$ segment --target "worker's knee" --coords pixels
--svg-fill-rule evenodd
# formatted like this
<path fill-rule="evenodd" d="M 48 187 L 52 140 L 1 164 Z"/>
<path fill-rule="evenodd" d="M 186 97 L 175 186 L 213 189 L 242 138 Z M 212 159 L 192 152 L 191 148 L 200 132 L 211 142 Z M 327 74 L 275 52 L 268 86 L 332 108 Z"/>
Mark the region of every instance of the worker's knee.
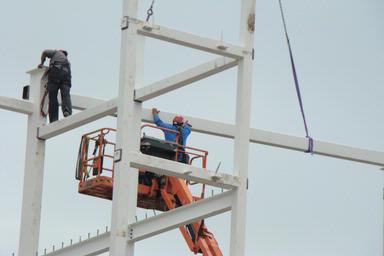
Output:
<path fill-rule="evenodd" d="M 47 90 L 49 94 L 50 97 L 56 95 L 57 95 L 59 88 L 58 84 L 52 82 L 48 82 L 47 86 Z"/>
<path fill-rule="evenodd" d="M 70 94 L 70 87 L 71 89 L 70 85 L 66 84 L 61 84 L 60 89 L 61 93 L 63 97 L 65 96 L 69 96 Z"/>

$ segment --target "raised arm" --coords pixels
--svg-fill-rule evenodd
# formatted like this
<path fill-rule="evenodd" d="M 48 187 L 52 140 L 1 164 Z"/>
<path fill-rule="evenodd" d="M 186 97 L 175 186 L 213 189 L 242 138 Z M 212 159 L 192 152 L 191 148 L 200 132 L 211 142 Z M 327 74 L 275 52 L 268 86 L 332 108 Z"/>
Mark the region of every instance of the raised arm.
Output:
<path fill-rule="evenodd" d="M 165 128 L 172 129 L 173 127 L 172 125 L 164 122 L 160 119 L 159 114 L 160 111 L 155 108 L 152 109 L 153 119 L 154 121 L 157 126 Z"/>

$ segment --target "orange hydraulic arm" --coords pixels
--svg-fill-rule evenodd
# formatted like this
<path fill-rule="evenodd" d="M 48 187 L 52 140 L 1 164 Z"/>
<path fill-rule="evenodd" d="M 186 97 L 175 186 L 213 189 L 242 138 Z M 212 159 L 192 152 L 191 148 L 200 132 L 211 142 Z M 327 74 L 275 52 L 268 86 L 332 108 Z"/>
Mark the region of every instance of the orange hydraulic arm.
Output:
<path fill-rule="evenodd" d="M 209 232 L 204 223 L 204 220 L 189 224 L 188 225 L 179 227 L 180 230 L 189 247 L 195 254 L 199 253 L 203 253 L 204 256 L 222 256 L 222 253 L 212 233 Z M 165 189 L 161 189 L 161 194 L 169 210 L 177 207 L 193 203 L 195 201 L 185 181 L 181 179 L 173 177 L 168 177 L 168 181 L 170 186 L 172 190 L 172 194 L 175 199 L 175 203 L 173 203 L 170 196 Z"/>

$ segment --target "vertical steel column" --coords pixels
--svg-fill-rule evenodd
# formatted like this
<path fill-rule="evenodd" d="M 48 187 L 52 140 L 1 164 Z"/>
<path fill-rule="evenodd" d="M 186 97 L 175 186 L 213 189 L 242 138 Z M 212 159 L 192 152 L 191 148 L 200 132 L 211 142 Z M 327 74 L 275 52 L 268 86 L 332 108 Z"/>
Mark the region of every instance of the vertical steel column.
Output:
<path fill-rule="evenodd" d="M 238 70 L 237 99 L 236 97 L 236 123 L 234 145 L 234 174 L 239 176 L 242 184 L 237 190 L 234 198 L 231 215 L 231 233 L 230 256 L 245 256 L 246 213 L 247 187 L 250 128 L 251 97 L 253 61 L 252 60 L 252 52 L 254 39 L 255 17 L 255 0 L 242 0 L 241 9 L 240 36 L 240 43 L 249 51 L 239 63 Z"/>
<path fill-rule="evenodd" d="M 41 79 L 45 70 L 41 69 L 37 69 L 29 72 L 31 76 L 30 81 L 30 100 L 34 103 L 33 110 L 33 114 L 28 116 L 28 125 L 25 164 L 22 205 L 21 222 L 19 240 L 19 256 L 28 256 L 35 255 L 38 250 L 41 212 L 44 169 L 45 145 L 45 141 L 37 139 L 37 128 L 46 122 L 46 118 L 43 118 L 40 114 L 40 102 L 44 91 L 41 83 Z"/>
<path fill-rule="evenodd" d="M 134 101 L 134 87 L 142 84 L 144 38 L 137 35 L 137 26 L 134 22 L 128 23 L 128 18 L 136 18 L 138 10 L 138 0 L 124 0 L 123 11 L 121 49 L 119 91 L 118 101 L 116 149 L 120 156 L 115 159 L 114 187 L 113 194 L 110 255 L 115 256 L 134 256 L 134 243 L 127 243 L 127 226 L 135 221 L 137 201 L 138 173 L 137 169 L 131 168 L 129 154 L 130 151 L 139 151 L 142 104 Z"/>

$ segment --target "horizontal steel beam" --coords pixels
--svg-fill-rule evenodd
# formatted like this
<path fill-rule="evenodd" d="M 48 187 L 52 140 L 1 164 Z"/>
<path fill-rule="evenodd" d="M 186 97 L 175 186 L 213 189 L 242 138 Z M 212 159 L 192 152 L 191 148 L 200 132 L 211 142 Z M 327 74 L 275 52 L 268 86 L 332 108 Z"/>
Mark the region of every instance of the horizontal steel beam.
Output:
<path fill-rule="evenodd" d="M 234 138 L 235 129 L 235 125 L 220 122 L 203 119 L 189 116 L 184 116 L 189 122 L 192 126 L 192 131 L 221 137 L 230 138 Z M 142 116 L 142 121 L 144 122 L 153 123 L 153 117 L 151 109 L 143 109 Z M 176 114 L 162 111 L 160 114 L 163 120 L 167 120 L 171 121 Z"/>
<path fill-rule="evenodd" d="M 92 107 L 70 116 L 52 123 L 39 127 L 38 134 L 39 139 L 48 139 L 86 124 L 99 119 L 103 117 L 117 112 L 117 102 L 116 98 L 111 100 L 107 101 L 100 104 Z"/>
<path fill-rule="evenodd" d="M 171 91 L 175 90 L 192 83 L 223 71 L 233 67 L 238 64 L 238 60 L 222 57 L 216 59 L 200 65 L 180 73 L 159 81 L 147 86 L 135 90 L 135 100 L 142 102 L 156 97 Z"/>
<path fill-rule="evenodd" d="M 4 109 L 6 110 L 24 114 L 32 114 L 33 110 L 33 103 L 32 103 L 28 101 L 15 99 L 2 96 L 0 96 L 0 109 Z"/>
<path fill-rule="evenodd" d="M 384 152 L 359 148 L 333 143 L 318 140 L 314 140 L 314 154 L 335 158 L 357 162 L 380 166 L 384 166 Z M 308 142 L 306 138 L 258 129 L 251 128 L 250 142 L 260 144 L 293 150 L 304 152 L 308 147 Z M 235 126 L 231 124 L 213 121 L 189 116 L 184 117 L 193 125 L 192 130 L 196 132 L 228 138 L 234 138 Z M 99 104 L 104 101 L 86 97 L 72 96 L 79 105 L 74 106 L 79 109 L 84 109 Z M 143 109 L 142 117 L 142 121 L 145 122 L 153 123 L 152 113 L 150 109 Z M 172 120 L 175 114 L 173 113 L 161 112 L 161 115 L 164 120 Z"/>
<path fill-rule="evenodd" d="M 47 256 L 75 256 L 73 255 L 80 256 L 95 256 L 105 252 L 109 251 L 110 243 L 110 231 L 105 233 L 97 236 L 83 241 L 63 248 L 44 255 Z"/>
<path fill-rule="evenodd" d="M 131 152 L 130 155 L 131 163 L 131 167 L 138 168 L 142 168 L 149 171 L 162 175 L 172 176 L 192 181 L 206 184 L 217 187 L 228 189 L 232 189 L 240 186 L 239 178 L 225 173 L 217 173 L 201 168 L 177 162 L 135 152 Z"/>
<path fill-rule="evenodd" d="M 136 242 L 171 230 L 183 225 L 189 224 L 199 220 L 211 217 L 231 210 L 234 192 L 231 190 L 209 198 L 184 206 L 171 210 L 142 221 L 137 222 L 128 226 L 128 241 Z"/>
<path fill-rule="evenodd" d="M 137 24 L 138 28 L 137 32 L 141 35 L 176 44 L 181 45 L 192 48 L 227 57 L 239 59 L 243 57 L 246 54 L 252 54 L 252 51 L 239 46 L 208 38 L 199 36 L 189 33 L 179 31 L 169 28 L 141 21 L 131 19 L 131 21 Z"/>
<path fill-rule="evenodd" d="M 104 100 L 93 98 L 77 95 L 71 95 L 71 99 L 72 105 L 73 108 L 79 110 L 84 110 L 90 108 L 95 107 L 101 104 L 107 102 Z M 60 105 L 61 103 L 61 97 L 58 98 Z"/>
<path fill-rule="evenodd" d="M 327 142 L 318 140 L 314 140 L 313 153 L 319 155 L 346 160 L 380 166 L 384 166 L 384 152 L 365 149 L 358 148 L 344 145 Z M 251 129 L 250 141 L 254 143 L 294 150 L 303 152 L 308 149 L 308 139 L 301 137 L 273 132 L 257 129 Z"/>

